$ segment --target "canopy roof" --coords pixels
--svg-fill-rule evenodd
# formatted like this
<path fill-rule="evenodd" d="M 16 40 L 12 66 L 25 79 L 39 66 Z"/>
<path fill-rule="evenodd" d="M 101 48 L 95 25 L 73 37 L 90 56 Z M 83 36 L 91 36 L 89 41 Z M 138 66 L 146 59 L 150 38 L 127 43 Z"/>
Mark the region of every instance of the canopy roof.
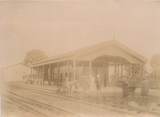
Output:
<path fill-rule="evenodd" d="M 58 62 L 71 59 L 71 60 L 77 58 L 75 57 L 82 54 L 89 53 L 90 51 L 94 51 L 100 48 L 104 48 L 103 47 L 105 48 L 107 46 L 115 46 L 126 52 L 126 53 L 135 58 L 143 63 L 146 63 L 147 59 L 139 54 L 133 50 L 129 48 L 123 44 L 116 40 L 109 40 L 111 41 L 106 41 L 98 44 L 83 48 L 73 51 L 60 55 L 51 57 L 48 58 L 40 61 L 35 62 L 32 66 L 32 67 L 37 66 L 43 65 L 46 64 Z"/>

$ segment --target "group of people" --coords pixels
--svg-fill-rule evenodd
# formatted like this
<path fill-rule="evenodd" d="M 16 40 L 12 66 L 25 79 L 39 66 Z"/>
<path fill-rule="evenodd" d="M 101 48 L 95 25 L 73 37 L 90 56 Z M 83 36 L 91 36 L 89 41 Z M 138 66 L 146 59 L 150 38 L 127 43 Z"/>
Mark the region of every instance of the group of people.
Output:
<path fill-rule="evenodd" d="M 64 79 L 62 83 L 59 85 L 58 84 L 57 93 L 59 93 L 68 95 L 72 95 L 72 93 L 77 84 L 77 82 L 75 81 L 69 81 L 69 79 L 67 76 L 66 79 Z"/>
<path fill-rule="evenodd" d="M 145 78 L 141 79 L 143 80 L 139 79 L 134 80 L 134 79 L 129 80 L 125 79 L 127 80 L 122 82 L 123 97 L 126 97 L 130 95 L 134 96 L 136 88 L 140 88 L 140 93 L 142 97 L 144 97 L 148 96 L 149 92 L 150 84 L 149 85 L 149 80 L 146 76 Z"/>
<path fill-rule="evenodd" d="M 141 80 L 142 79 L 133 80 L 137 78 L 132 78 L 124 77 L 121 79 L 121 83 L 120 84 L 122 85 L 118 85 L 122 88 L 122 95 L 124 98 L 130 96 L 128 95 L 134 96 L 136 88 L 140 88 L 141 90 L 141 96 L 144 97 L 148 96 L 149 92 L 149 79 L 146 77 Z M 65 79 L 61 85 L 62 86 L 59 86 L 57 91 L 60 92 L 61 92 L 71 95 L 71 94 L 73 90 L 77 84 L 77 82 L 75 81 L 69 82 L 68 79 Z M 102 85 L 102 80 L 100 76 L 101 75 L 97 75 L 97 77 L 95 79 L 95 84 L 97 91 L 101 91 L 103 86 Z"/>
<path fill-rule="evenodd" d="M 122 77 L 119 81 L 118 84 L 119 82 L 118 87 L 119 85 L 122 89 L 122 96 L 124 97 L 128 97 L 129 95 L 134 96 L 136 88 L 140 88 L 140 90 L 141 96 L 145 97 L 148 96 L 149 92 L 150 85 L 149 82 L 149 78 L 147 77 L 142 78 L 144 79 L 139 79 L 134 77 L 130 77 L 124 76 L 126 77 Z M 97 90 L 101 90 L 102 86 L 102 81 L 100 77 L 100 75 L 97 75 L 96 79 L 95 80 Z"/>

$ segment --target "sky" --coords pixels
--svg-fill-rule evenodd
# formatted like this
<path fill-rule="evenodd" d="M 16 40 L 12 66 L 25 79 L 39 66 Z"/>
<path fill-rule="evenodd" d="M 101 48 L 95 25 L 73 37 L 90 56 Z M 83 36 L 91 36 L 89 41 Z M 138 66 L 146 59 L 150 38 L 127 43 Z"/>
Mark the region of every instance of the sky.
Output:
<path fill-rule="evenodd" d="M 160 54 L 160 0 L 0 0 L 0 67 L 2 67 L 17 63 L 23 61 L 25 54 L 29 51 L 33 49 L 39 49 L 44 51 L 50 56 L 60 54 L 68 51 L 73 50 L 91 45 L 105 41 L 110 40 L 114 38 L 119 41 L 141 54 L 147 58 L 150 59 L 152 55 L 156 54 Z"/>

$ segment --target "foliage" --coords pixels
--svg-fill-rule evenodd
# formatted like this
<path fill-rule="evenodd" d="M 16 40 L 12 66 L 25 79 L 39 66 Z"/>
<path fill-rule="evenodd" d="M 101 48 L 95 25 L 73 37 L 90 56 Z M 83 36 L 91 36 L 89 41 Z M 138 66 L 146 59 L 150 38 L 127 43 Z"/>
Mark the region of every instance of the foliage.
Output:
<path fill-rule="evenodd" d="M 32 50 L 27 53 L 25 57 L 23 63 L 24 61 L 24 64 L 28 66 L 36 62 L 44 59 L 48 57 L 45 53 L 46 52 L 44 52 L 40 50 L 34 49 L 36 50 Z"/>
<path fill-rule="evenodd" d="M 153 69 L 155 70 L 159 68 L 160 66 L 160 54 L 155 54 L 157 55 L 152 56 L 150 63 Z"/>

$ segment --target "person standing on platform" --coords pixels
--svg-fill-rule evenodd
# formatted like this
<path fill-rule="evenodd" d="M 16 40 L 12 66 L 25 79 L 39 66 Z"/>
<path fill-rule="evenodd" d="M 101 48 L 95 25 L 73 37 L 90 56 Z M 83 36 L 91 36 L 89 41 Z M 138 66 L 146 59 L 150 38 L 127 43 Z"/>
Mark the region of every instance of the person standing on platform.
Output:
<path fill-rule="evenodd" d="M 96 77 L 95 81 L 97 90 L 97 97 L 98 99 L 97 102 L 100 98 L 101 100 L 102 92 L 102 86 L 101 79 L 99 74 L 97 74 Z"/>
<path fill-rule="evenodd" d="M 149 82 L 148 78 L 144 78 L 141 84 L 141 96 L 148 96 L 149 92 Z"/>
<path fill-rule="evenodd" d="M 141 92 L 142 100 L 142 104 L 145 104 L 146 105 L 148 100 L 149 88 L 150 88 L 149 84 L 149 80 L 146 76 L 146 79 L 145 77 L 141 83 Z"/>

